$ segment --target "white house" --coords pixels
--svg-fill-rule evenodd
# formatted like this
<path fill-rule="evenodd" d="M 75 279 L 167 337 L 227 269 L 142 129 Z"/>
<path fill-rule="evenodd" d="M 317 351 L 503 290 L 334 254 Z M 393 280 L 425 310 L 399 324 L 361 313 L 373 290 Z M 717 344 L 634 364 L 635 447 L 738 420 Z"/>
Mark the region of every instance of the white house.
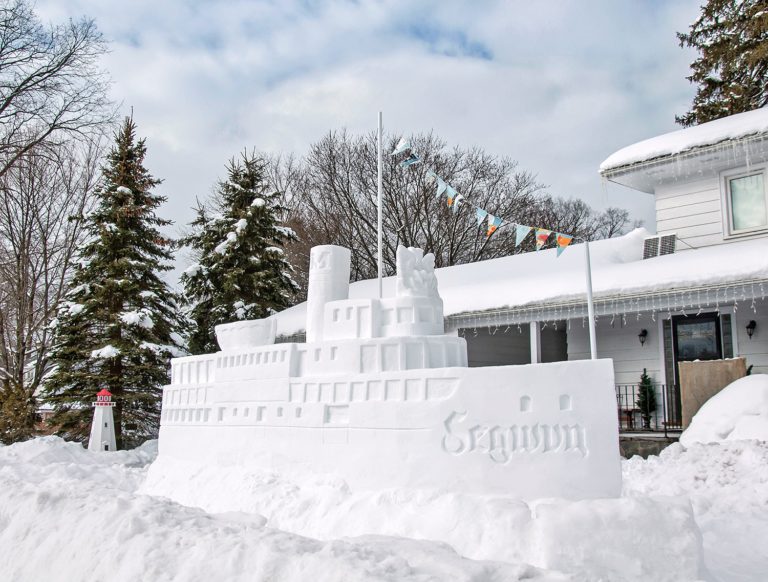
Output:
<path fill-rule="evenodd" d="M 599 168 L 603 178 L 636 190 L 632 195 L 655 195 L 658 235 L 639 229 L 618 238 L 590 243 L 597 324 L 597 357 L 613 358 L 618 385 L 636 385 L 644 368 L 648 370 L 672 416 L 679 415 L 678 361 L 744 356 L 754 372 L 768 373 L 768 312 L 765 298 L 768 285 L 768 107 L 656 137 L 624 148 L 607 158 Z M 470 366 L 517 364 L 589 358 L 583 245 L 572 245 L 558 259 L 553 249 L 440 269 L 436 273 L 444 305 L 446 331 L 467 338 Z M 287 337 L 303 333 L 306 309 L 303 303 L 277 315 L 277 335 Z M 349 298 L 374 297 L 377 292 L 376 280 L 352 283 Z M 394 277 L 384 280 L 384 295 L 394 295 Z"/>

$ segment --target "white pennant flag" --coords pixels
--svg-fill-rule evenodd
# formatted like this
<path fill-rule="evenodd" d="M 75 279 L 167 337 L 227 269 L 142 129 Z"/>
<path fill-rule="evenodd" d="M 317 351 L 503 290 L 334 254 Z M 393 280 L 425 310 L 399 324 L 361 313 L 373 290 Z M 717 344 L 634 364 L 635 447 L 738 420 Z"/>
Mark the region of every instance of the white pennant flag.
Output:
<path fill-rule="evenodd" d="M 399 140 L 397 145 L 391 155 L 397 155 L 405 152 L 411 148 L 410 143 L 404 137 Z"/>

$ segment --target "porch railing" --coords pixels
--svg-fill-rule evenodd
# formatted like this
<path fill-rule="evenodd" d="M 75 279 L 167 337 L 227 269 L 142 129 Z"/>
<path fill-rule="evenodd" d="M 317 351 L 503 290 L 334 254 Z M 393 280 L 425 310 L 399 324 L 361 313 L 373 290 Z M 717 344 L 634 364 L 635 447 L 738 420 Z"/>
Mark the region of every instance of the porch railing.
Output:
<path fill-rule="evenodd" d="M 650 431 L 659 432 L 678 431 L 682 430 L 679 396 L 679 391 L 676 385 L 653 384 L 656 403 L 655 409 L 644 415 L 640 405 L 640 386 L 636 384 L 621 384 L 615 386 L 619 424 L 620 432 L 635 432 Z"/>

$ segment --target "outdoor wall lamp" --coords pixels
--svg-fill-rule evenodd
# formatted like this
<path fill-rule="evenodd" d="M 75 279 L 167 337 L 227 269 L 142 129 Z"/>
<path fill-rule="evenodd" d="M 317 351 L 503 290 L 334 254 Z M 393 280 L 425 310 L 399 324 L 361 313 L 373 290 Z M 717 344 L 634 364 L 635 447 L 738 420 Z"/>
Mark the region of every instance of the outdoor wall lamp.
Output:
<path fill-rule="evenodd" d="M 747 333 L 750 341 L 756 328 L 756 321 L 754 320 L 750 320 L 748 324 L 746 326 Z"/>
<path fill-rule="evenodd" d="M 647 339 L 648 333 L 647 329 L 642 329 L 638 335 L 638 338 L 641 344 L 642 347 Z"/>

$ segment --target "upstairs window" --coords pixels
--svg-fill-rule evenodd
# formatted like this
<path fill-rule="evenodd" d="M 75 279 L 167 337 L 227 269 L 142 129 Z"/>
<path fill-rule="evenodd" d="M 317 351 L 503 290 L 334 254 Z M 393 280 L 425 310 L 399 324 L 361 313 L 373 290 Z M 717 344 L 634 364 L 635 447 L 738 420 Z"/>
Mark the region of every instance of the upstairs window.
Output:
<path fill-rule="evenodd" d="M 768 193 L 766 189 L 766 170 L 761 170 L 748 173 L 731 174 L 724 177 L 728 219 L 729 234 L 733 235 L 749 233 L 753 231 L 768 229 Z"/>

